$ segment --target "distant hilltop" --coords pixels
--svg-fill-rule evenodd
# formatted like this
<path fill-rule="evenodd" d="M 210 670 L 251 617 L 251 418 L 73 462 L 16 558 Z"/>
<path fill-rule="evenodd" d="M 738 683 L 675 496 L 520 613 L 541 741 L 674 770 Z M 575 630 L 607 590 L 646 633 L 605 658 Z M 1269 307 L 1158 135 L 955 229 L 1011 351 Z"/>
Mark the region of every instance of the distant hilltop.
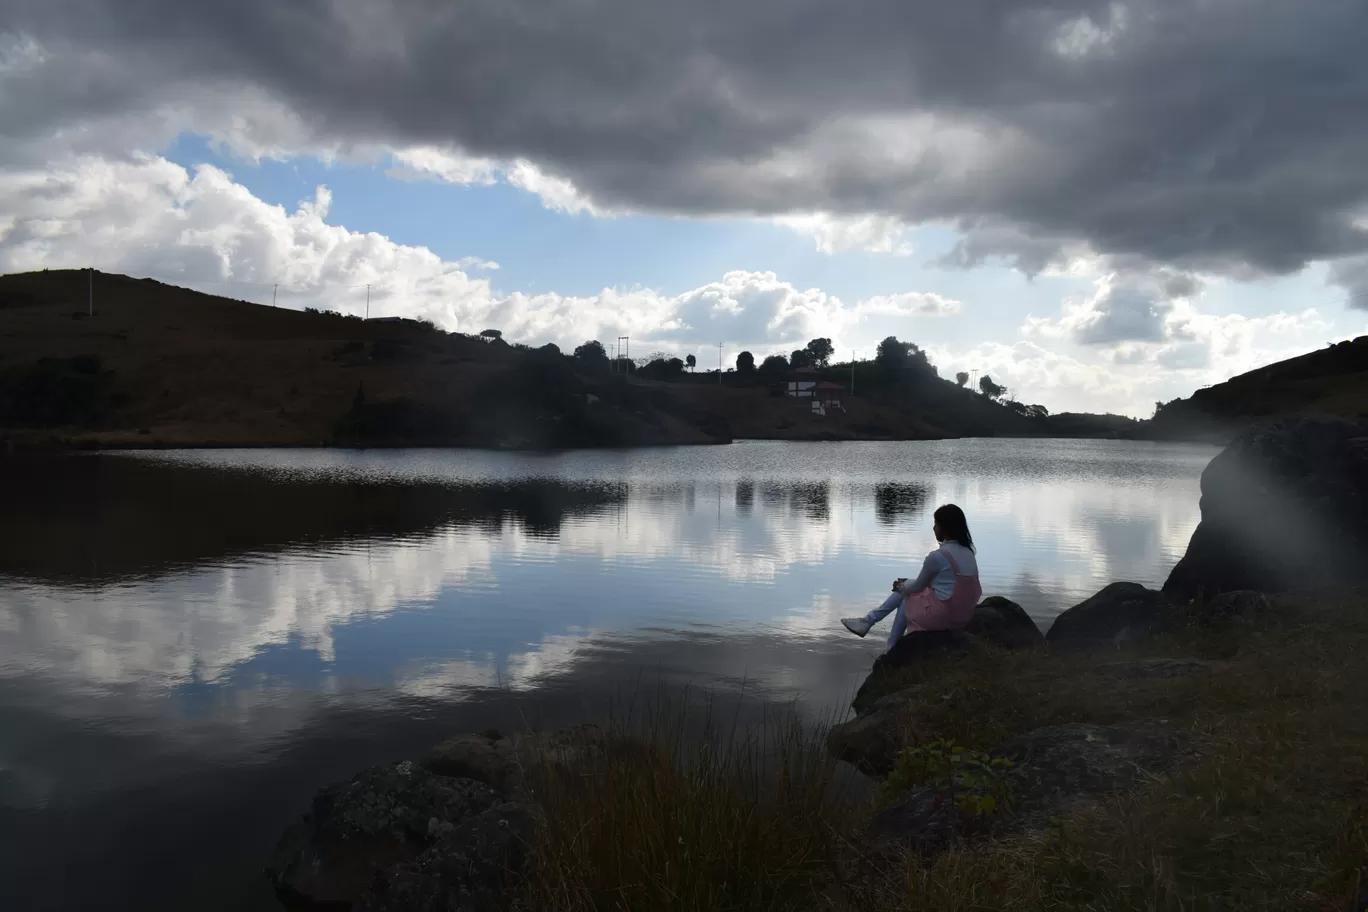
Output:
<path fill-rule="evenodd" d="M 1360 336 L 1307 354 L 1265 366 L 1195 392 L 1191 397 L 1158 404 L 1147 434 L 1158 439 L 1203 440 L 1218 443 L 1226 442 L 1238 431 L 1254 423 L 1292 416 L 1319 414 L 1356 420 L 1368 418 L 1368 336 Z"/>

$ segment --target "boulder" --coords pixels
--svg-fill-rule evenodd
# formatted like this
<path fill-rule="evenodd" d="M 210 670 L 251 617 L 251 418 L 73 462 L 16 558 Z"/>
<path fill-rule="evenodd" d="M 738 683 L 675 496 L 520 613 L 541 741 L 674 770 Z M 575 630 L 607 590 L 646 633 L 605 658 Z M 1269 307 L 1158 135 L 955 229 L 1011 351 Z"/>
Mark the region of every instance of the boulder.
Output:
<path fill-rule="evenodd" d="M 442 776 L 470 779 L 488 785 L 507 797 L 515 790 L 523 774 L 523 762 L 529 758 L 518 737 L 504 735 L 495 729 L 479 733 L 463 733 L 441 742 L 424 757 L 420 764 L 427 770 Z"/>
<path fill-rule="evenodd" d="M 1159 630 L 1166 620 L 1166 601 L 1161 593 L 1131 582 L 1111 583 L 1094 596 L 1060 614 L 1045 636 L 1050 644 L 1073 642 L 1082 643 L 1111 643 L 1117 645 Z"/>
<path fill-rule="evenodd" d="M 915 714 L 910 694 L 894 693 L 881 699 L 865 714 L 833 727 L 828 734 L 826 742 L 829 752 L 837 758 L 851 764 L 864 773 L 878 779 L 884 779 L 892 769 L 898 753 L 904 745 L 914 740 Z"/>
<path fill-rule="evenodd" d="M 914 666 L 964 655 L 969 651 L 972 641 L 966 633 L 958 631 L 914 631 L 905 635 L 887 652 L 877 658 L 871 671 L 857 692 L 851 706 L 858 715 L 869 712 L 879 700 L 895 691 L 899 682 L 898 671 Z"/>
<path fill-rule="evenodd" d="M 370 768 L 347 782 L 323 788 L 314 799 L 311 810 L 285 832 L 273 852 L 266 871 L 283 902 L 294 907 L 350 908 L 371 886 L 378 872 L 415 862 L 439 844 L 452 848 L 465 848 L 460 842 L 468 823 L 503 802 L 491 787 L 471 780 L 442 777 L 408 761 Z M 469 876 L 477 879 L 493 873 L 475 865 Z M 475 860 L 487 857 L 479 847 L 469 847 Z"/>
<path fill-rule="evenodd" d="M 1114 725 L 1070 724 L 1040 728 L 1012 742 L 999 753 L 1016 764 L 1010 774 L 1010 805 L 973 833 L 1038 831 L 1048 827 L 1051 818 L 1066 812 L 1074 803 L 1142 785 L 1147 777 L 1168 770 L 1185 747 L 1175 729 L 1157 722 L 1134 722 Z M 931 785 L 913 789 L 898 802 L 875 817 L 868 832 L 875 845 L 908 847 L 927 854 L 943 850 L 963 827 L 955 811 Z"/>
<path fill-rule="evenodd" d="M 510 801 L 491 808 L 463 822 L 412 861 L 400 863 L 379 872 L 353 907 L 354 912 L 483 912 L 504 907 L 503 898 L 507 896 L 525 864 L 535 821 L 527 805 Z"/>
<path fill-rule="evenodd" d="M 1163 587 L 1165 596 L 1184 602 L 1238 590 L 1278 592 L 1354 587 L 1368 583 L 1368 562 L 1361 559 L 1368 547 L 1368 426 L 1326 417 L 1297 417 L 1251 428 L 1236 437 L 1204 470 L 1201 479 L 1201 520 L 1184 554 Z"/>
<path fill-rule="evenodd" d="M 1268 597 L 1262 593 L 1246 590 L 1238 590 L 1222 593 L 1206 601 L 1201 608 L 1201 616 L 1205 619 L 1215 621 L 1257 617 L 1267 613 L 1271 607 Z"/>
<path fill-rule="evenodd" d="M 1045 645 L 1045 638 L 1035 623 L 1020 605 L 1001 596 L 993 596 L 984 600 L 976 607 L 974 616 L 966 630 L 968 634 L 984 641 L 1010 649 L 1027 649 Z"/>

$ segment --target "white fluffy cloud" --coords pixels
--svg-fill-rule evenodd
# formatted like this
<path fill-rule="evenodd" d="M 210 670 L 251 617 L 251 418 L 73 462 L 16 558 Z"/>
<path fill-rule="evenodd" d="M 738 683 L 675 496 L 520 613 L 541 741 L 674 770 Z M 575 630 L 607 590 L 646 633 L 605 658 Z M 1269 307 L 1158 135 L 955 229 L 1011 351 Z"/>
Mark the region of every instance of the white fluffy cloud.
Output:
<path fill-rule="evenodd" d="M 446 261 L 427 248 L 398 244 L 378 234 L 357 232 L 327 222 L 332 193 L 324 187 L 293 211 L 259 200 L 222 170 L 208 165 L 189 171 L 163 158 L 145 155 L 119 160 L 87 154 L 40 168 L 0 171 L 0 271 L 79 266 L 157 277 L 224 294 L 294 307 L 313 306 L 360 314 L 369 288 L 371 314 L 423 317 L 451 330 L 474 331 L 497 325 L 512 339 L 570 345 L 586 339 L 629 335 L 645 344 L 704 344 L 719 340 L 763 350 L 804 342 L 819 334 L 838 338 L 868 314 L 941 314 L 957 312 L 959 303 L 929 293 L 909 293 L 848 303 L 819 289 L 800 289 L 771 272 L 730 271 L 718 280 L 674 296 L 643 288 L 606 289 L 593 296 L 500 293 L 484 274 L 498 265 L 471 259 Z M 544 197 L 573 210 L 574 196 L 559 196 L 553 180 L 528 167 L 514 177 L 540 187 Z M 483 172 L 473 164 L 463 175 L 477 181 Z M 411 161 L 428 167 L 433 164 L 416 155 Z"/>

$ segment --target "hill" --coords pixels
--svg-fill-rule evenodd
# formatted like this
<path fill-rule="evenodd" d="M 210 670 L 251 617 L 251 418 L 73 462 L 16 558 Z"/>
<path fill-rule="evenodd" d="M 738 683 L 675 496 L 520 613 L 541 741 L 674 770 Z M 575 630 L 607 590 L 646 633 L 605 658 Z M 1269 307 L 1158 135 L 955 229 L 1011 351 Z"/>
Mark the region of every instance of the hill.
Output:
<path fill-rule="evenodd" d="M 1299 357 L 1268 365 L 1195 392 L 1191 397 L 1159 404 L 1146 434 L 1157 439 L 1176 439 L 1224 442 L 1248 424 L 1296 415 L 1321 414 L 1354 419 L 1368 418 L 1368 336 L 1360 336 Z"/>
<path fill-rule="evenodd" d="M 87 315 L 89 272 L 47 271 L 0 277 L 0 440 L 12 447 L 49 444 L 86 447 L 405 445 L 509 447 L 585 447 L 728 442 L 735 437 L 758 439 L 925 439 L 982 436 L 1139 437 L 1141 423 L 1114 416 L 1050 415 L 1042 408 L 991 397 L 939 377 L 917 346 L 886 339 L 879 360 L 832 366 L 814 377 L 839 387 L 840 406 L 815 415 L 810 401 L 783 396 L 789 375 L 781 358 L 776 371 L 683 373 L 683 362 L 611 366 L 600 346 L 592 359 L 439 330 L 428 323 L 411 320 L 366 320 L 334 313 L 273 308 L 118 275 L 95 274 L 95 313 Z"/>
<path fill-rule="evenodd" d="M 419 321 L 368 321 L 336 314 L 278 309 L 195 292 L 149 280 L 96 273 L 94 316 L 87 316 L 87 272 L 53 271 L 0 276 L 0 437 L 13 445 L 51 444 L 100 447 L 386 445 L 595 446 L 725 442 L 732 439 L 724 421 L 696 411 L 663 391 L 585 377 L 563 356 L 440 331 Z"/>

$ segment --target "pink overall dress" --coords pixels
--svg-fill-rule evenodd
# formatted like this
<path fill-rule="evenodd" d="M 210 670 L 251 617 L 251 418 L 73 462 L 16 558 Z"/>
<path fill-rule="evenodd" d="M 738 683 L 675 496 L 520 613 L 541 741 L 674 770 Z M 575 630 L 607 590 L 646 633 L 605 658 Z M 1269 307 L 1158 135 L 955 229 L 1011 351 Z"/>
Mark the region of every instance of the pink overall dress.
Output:
<path fill-rule="evenodd" d="M 950 597 L 943 601 L 937 598 L 932 588 L 928 586 L 921 591 L 908 596 L 904 603 L 903 608 L 907 631 L 950 631 L 961 630 L 969 625 L 982 594 L 978 577 L 961 574 L 957 563 L 949 553 L 942 550 L 955 574 L 955 583 Z"/>

